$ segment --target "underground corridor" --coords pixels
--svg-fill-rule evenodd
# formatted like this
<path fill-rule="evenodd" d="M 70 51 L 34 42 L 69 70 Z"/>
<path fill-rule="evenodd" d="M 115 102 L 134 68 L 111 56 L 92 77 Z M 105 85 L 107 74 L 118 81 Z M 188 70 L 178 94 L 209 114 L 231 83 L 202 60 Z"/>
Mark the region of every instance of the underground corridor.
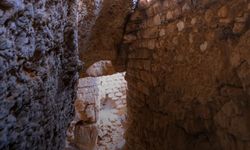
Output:
<path fill-rule="evenodd" d="M 245 0 L 0 0 L 0 150 L 250 150 L 250 0 Z"/>

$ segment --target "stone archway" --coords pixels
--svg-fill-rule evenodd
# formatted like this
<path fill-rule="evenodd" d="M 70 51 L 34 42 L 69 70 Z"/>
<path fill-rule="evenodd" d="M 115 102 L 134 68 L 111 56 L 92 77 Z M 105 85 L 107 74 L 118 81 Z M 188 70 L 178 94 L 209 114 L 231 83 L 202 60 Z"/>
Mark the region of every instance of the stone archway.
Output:
<path fill-rule="evenodd" d="M 126 115 L 127 117 L 126 109 L 126 95 L 127 85 L 126 81 L 124 77 L 126 73 L 115 73 L 115 74 L 103 76 L 94 77 L 90 77 L 80 78 L 77 90 L 77 98 L 75 102 L 75 110 L 76 114 L 74 119 L 68 131 L 67 149 L 70 150 L 74 149 L 85 150 L 95 150 L 93 149 L 104 150 L 108 149 L 111 150 L 115 150 L 122 149 L 125 143 L 125 139 L 124 134 L 126 126 Z"/>
<path fill-rule="evenodd" d="M 127 16 L 131 13 L 132 7 L 132 0 L 116 0 L 112 1 L 108 0 L 98 1 L 100 0 L 88 1 L 80 0 L 81 4 L 79 10 L 80 11 L 85 11 L 88 13 L 80 13 L 79 20 L 79 26 L 78 24 L 79 32 L 79 46 L 80 58 L 84 63 L 84 67 L 81 73 L 81 77 L 85 76 L 85 72 L 87 68 L 96 62 L 102 60 L 111 60 L 114 66 L 116 71 L 125 71 L 125 62 L 121 62 L 119 57 L 126 57 L 119 55 L 124 55 L 121 51 L 121 46 L 126 22 L 129 18 Z"/>

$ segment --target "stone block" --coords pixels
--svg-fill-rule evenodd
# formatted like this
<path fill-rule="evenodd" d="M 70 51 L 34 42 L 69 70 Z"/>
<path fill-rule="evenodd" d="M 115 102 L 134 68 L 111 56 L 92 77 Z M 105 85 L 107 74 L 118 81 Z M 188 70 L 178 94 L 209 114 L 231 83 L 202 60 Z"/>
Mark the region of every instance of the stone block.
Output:
<path fill-rule="evenodd" d="M 156 26 L 157 27 L 148 28 L 142 31 L 142 38 L 146 38 L 144 39 L 149 38 L 154 38 L 158 37 L 158 27 Z"/>
<path fill-rule="evenodd" d="M 74 143 L 79 149 L 84 150 L 93 150 L 95 149 L 97 145 L 97 141 L 98 133 L 97 126 L 95 125 L 83 125 L 80 123 L 75 125 L 75 129 L 74 133 L 75 137 Z"/>
<path fill-rule="evenodd" d="M 89 104 L 84 102 L 80 100 L 76 100 L 74 105 L 75 107 L 76 114 L 79 120 L 86 122 L 96 122 L 97 120 L 96 116 L 97 112 L 96 107 L 96 103 L 92 104 Z"/>
<path fill-rule="evenodd" d="M 130 19 L 131 21 L 135 21 L 144 19 L 143 13 L 141 11 L 137 10 L 138 11 L 135 11 L 132 15 Z"/>
<path fill-rule="evenodd" d="M 155 39 L 151 39 L 149 40 L 148 41 L 146 49 L 147 48 L 153 50 L 155 47 L 155 43 L 156 45 Z"/>
<path fill-rule="evenodd" d="M 177 24 L 178 31 L 182 31 L 185 27 L 185 23 L 183 21 L 179 21 Z"/>
<path fill-rule="evenodd" d="M 228 11 L 229 13 L 228 8 L 227 6 L 222 6 L 218 11 L 218 16 L 222 18 L 226 18 L 228 15 Z"/>
<path fill-rule="evenodd" d="M 124 43 L 131 43 L 137 39 L 138 38 L 134 35 L 132 34 L 128 34 L 124 36 Z"/>
<path fill-rule="evenodd" d="M 120 97 L 124 95 L 120 92 L 116 92 L 114 95 L 118 97 Z"/>
<path fill-rule="evenodd" d="M 141 9 L 145 9 L 150 6 L 150 1 L 146 0 L 140 0 L 138 4 L 138 8 Z"/>
<path fill-rule="evenodd" d="M 161 24 L 161 18 L 159 14 L 155 15 L 157 16 L 154 16 L 153 21 L 154 25 L 156 25 L 157 26 Z"/>

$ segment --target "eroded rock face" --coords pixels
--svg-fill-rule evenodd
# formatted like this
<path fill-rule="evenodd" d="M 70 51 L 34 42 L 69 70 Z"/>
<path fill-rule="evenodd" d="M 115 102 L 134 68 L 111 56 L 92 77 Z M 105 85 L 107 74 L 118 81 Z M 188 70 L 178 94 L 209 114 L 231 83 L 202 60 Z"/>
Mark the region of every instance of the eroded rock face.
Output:
<path fill-rule="evenodd" d="M 0 3 L 0 132 L 0 149 L 39 149 L 43 150 L 48 149 L 63 149 L 65 144 L 66 130 L 74 114 L 74 109 L 72 104 L 75 97 L 75 85 L 78 78 L 77 68 L 79 68 L 77 45 L 77 28 L 76 24 L 77 12 L 77 1 L 60 0 L 56 1 L 52 0 L 41 0 L 37 1 L 29 0 L 1 0 Z"/>
<path fill-rule="evenodd" d="M 198 1 L 180 0 L 168 0 L 164 1 L 158 0 L 140 0 L 138 8 L 132 16 L 127 27 L 127 33 L 124 38 L 126 43 L 130 43 L 130 47 L 127 73 L 128 89 L 127 101 L 128 107 L 128 115 L 129 127 L 127 131 L 127 149 L 136 150 L 161 150 L 165 149 L 180 150 L 246 150 L 250 149 L 250 98 L 249 85 L 250 79 L 249 34 L 250 2 L 245 0 L 202 0 Z"/>

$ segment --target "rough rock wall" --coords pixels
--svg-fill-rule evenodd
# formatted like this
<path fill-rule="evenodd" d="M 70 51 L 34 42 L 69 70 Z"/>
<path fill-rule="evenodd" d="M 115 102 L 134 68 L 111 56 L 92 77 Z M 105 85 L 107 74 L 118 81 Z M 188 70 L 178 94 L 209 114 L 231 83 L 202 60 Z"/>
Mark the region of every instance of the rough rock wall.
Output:
<path fill-rule="evenodd" d="M 102 0 L 104 1 L 96 0 L 92 1 L 80 0 L 82 4 L 80 4 L 79 13 L 79 20 L 79 48 L 80 56 L 81 60 L 84 60 L 84 67 L 82 71 L 82 77 L 86 76 L 84 73 L 89 66 L 96 62 L 100 60 L 109 60 L 116 61 L 118 57 L 122 53 L 119 53 L 119 46 L 121 43 L 127 16 L 130 13 L 132 5 L 132 0 Z"/>
<path fill-rule="evenodd" d="M 128 82 L 128 93 L 127 97 L 128 113 L 128 128 L 126 136 L 127 145 L 127 149 L 136 150 L 202 150 L 246 150 L 250 149 L 250 43 L 250 12 L 250 2 L 247 0 L 199 0 L 140 0 L 139 5 L 128 24 L 124 43 L 130 44 L 128 66 L 126 78 Z"/>
<path fill-rule="evenodd" d="M 0 133 L 0 149 L 18 149 L 22 150 L 27 149 L 38 149 L 43 150 L 48 149 L 63 149 L 66 135 L 66 130 L 74 114 L 73 101 L 75 97 L 75 84 L 78 78 L 77 68 L 79 68 L 77 45 L 77 28 L 76 24 L 77 20 L 77 0 L 41 0 L 37 1 L 31 0 L 1 0 L 0 3 Z"/>
<path fill-rule="evenodd" d="M 96 148 L 99 150 L 116 150 L 124 145 L 125 141 L 123 136 L 124 130 L 124 125 L 126 114 L 126 96 L 127 84 L 124 78 L 125 73 L 117 73 L 109 76 L 93 77 L 81 78 L 79 81 L 77 93 L 77 99 L 75 102 L 75 108 L 76 114 L 75 118 L 70 127 L 68 131 L 68 144 L 67 149 L 92 150 Z"/>
<path fill-rule="evenodd" d="M 96 22 L 96 19 L 99 17 L 101 9 L 102 9 L 103 0 L 79 0 L 78 11 L 78 26 L 80 30 L 79 31 L 79 35 L 78 35 L 80 46 L 81 51 L 88 43 L 92 30 L 92 29 Z"/>

